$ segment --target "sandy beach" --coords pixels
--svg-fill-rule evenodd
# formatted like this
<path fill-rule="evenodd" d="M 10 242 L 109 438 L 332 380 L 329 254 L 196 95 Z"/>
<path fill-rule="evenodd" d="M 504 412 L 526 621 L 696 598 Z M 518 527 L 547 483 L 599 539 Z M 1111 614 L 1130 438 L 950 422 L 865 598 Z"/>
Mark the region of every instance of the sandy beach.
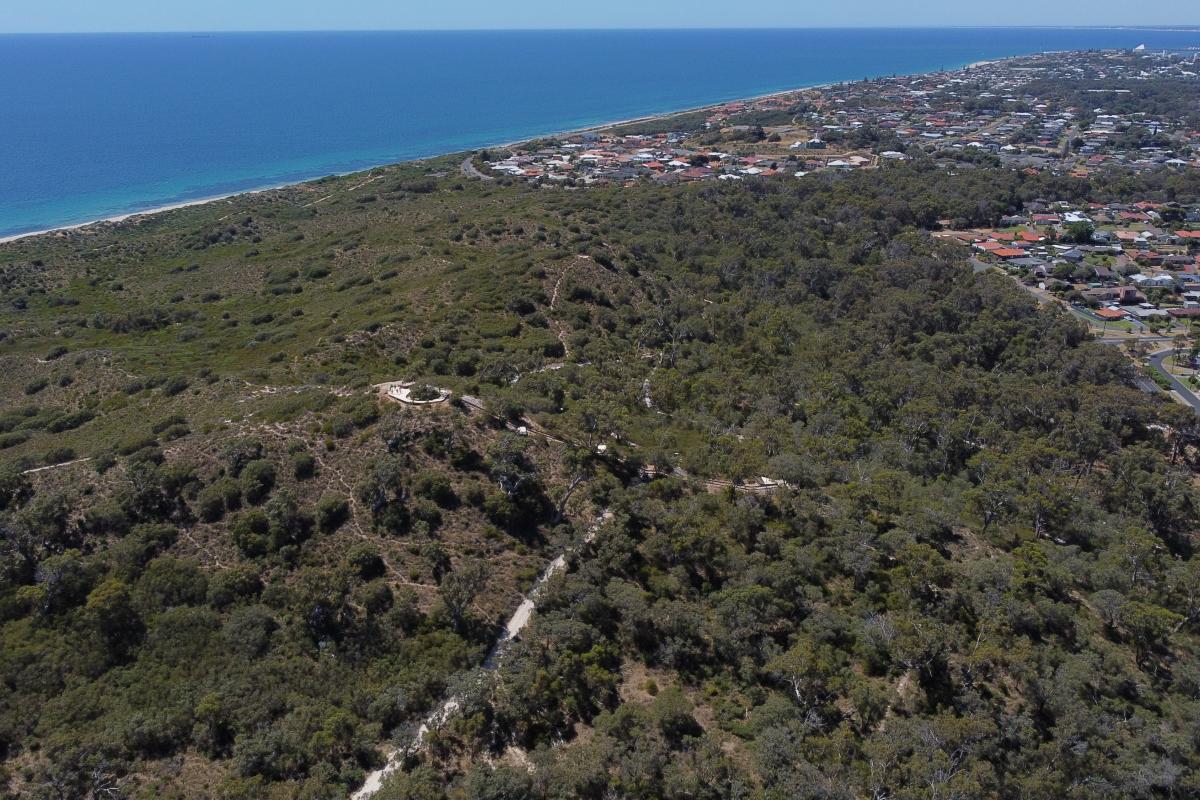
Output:
<path fill-rule="evenodd" d="M 98 225 L 121 223 L 147 216 L 195 206 L 218 202 L 239 196 L 256 194 L 291 185 L 299 185 L 309 181 L 304 181 L 294 184 L 285 184 L 264 187 L 257 189 L 241 191 L 174 203 L 144 210 L 46 229 L 21 233 L 0 237 L 0 245 L 32 237 L 63 233 Z"/>

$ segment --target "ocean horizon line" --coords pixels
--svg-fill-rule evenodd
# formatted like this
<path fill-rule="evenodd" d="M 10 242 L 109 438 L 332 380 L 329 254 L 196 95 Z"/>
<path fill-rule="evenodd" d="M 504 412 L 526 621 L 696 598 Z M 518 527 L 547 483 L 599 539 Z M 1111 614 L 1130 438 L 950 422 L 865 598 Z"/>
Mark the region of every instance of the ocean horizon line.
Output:
<path fill-rule="evenodd" d="M 121 36 L 187 35 L 192 36 L 295 34 L 383 34 L 406 33 L 473 33 L 494 34 L 517 33 L 590 33 L 605 32 L 618 33 L 723 32 L 856 31 L 1035 30 L 1134 31 L 1179 33 L 1200 32 L 1200 21 L 1178 25 L 1151 24 L 1147 25 L 1124 24 L 1090 25 L 1049 24 L 1027 25 L 1010 24 L 996 25 L 972 24 L 944 25 L 820 25 L 798 26 L 730 26 L 610 27 L 516 27 L 482 28 L 338 28 L 250 29 L 182 29 L 71 31 L 0 31 L 0 36 Z"/>

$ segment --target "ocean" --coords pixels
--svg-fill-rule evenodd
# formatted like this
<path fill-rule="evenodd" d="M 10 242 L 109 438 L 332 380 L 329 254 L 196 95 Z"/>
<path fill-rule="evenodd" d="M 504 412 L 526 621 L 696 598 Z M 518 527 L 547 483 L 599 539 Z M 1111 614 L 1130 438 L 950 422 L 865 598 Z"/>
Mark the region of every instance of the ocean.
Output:
<path fill-rule="evenodd" d="M 1151 49 L 1200 47 L 1200 32 L 1157 29 L 956 28 L 947 29 L 253 33 L 210 34 L 0 35 L 0 237 L 168 205 L 596 124 L 809 85 L 962 66 L 977 61 L 1041 51 L 1146 46 Z"/>

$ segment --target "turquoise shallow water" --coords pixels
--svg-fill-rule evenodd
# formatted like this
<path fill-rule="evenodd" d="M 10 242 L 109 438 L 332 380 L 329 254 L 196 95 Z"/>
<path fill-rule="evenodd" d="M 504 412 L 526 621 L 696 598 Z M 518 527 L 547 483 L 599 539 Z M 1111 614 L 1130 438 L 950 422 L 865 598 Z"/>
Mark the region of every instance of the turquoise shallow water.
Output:
<path fill-rule="evenodd" d="M 807 85 L 960 66 L 978 60 L 1049 50 L 1121 47 L 1179 48 L 1200 46 L 1200 32 L 1123 29 L 961 29 L 837 30 L 442 32 L 0 36 L 0 236 L 90 220 L 169 204 L 527 137 L 544 133 Z"/>

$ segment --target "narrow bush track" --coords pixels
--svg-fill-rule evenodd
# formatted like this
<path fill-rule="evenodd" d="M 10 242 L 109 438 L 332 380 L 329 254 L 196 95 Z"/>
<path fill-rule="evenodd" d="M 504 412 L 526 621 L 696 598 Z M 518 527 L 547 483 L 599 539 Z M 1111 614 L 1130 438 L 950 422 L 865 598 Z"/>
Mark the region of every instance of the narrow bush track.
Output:
<path fill-rule="evenodd" d="M 569 559 L 595 539 L 604 523 L 612 519 L 614 514 L 605 509 L 598 514 L 580 540 L 567 548 L 550 562 L 499 633 L 482 665 L 468 680 L 468 688 L 480 687 L 488 673 L 495 671 L 502 663 L 509 649 L 532 619 L 539 599 L 545 587 L 554 576 L 566 569 Z M 424 719 L 410 743 L 389 753 L 387 762 L 383 767 L 368 775 L 362 787 L 352 795 L 351 800 L 368 800 L 380 790 L 385 780 L 398 769 L 406 757 L 421 749 L 429 732 L 436 730 L 447 722 L 462 706 L 464 692 L 458 692 L 444 699 L 438 707 Z"/>

